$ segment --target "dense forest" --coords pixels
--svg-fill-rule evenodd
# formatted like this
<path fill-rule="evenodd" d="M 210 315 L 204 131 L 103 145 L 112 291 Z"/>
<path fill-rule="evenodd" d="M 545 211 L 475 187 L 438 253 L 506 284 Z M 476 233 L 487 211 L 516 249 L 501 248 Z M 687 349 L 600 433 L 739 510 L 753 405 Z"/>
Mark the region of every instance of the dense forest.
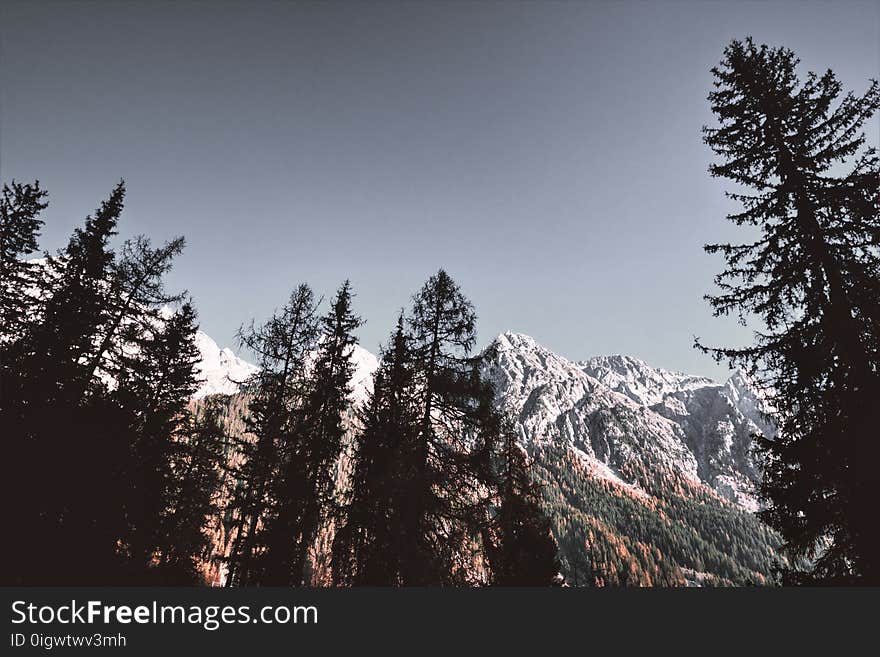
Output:
<path fill-rule="evenodd" d="M 122 213 L 125 188 L 121 183 L 57 254 L 29 261 L 24 258 L 35 251 L 47 194 L 38 184 L 13 183 L 2 190 L 3 259 L 2 423 L 7 455 L 4 479 L 17 540 L 4 541 L 4 584 L 194 584 L 203 580 L 206 563 L 212 558 L 211 518 L 222 516 L 232 528 L 222 566 L 227 586 L 311 584 L 309 551 L 328 521 L 337 527 L 333 548 L 333 582 L 356 585 L 552 584 L 557 576 L 556 547 L 527 472 L 527 459 L 505 433 L 504 419 L 493 409 L 493 389 L 479 376 L 481 354 L 475 352 L 475 312 L 454 281 L 442 269 L 425 283 L 388 341 L 368 404 L 358 411 L 349 441 L 351 354 L 361 320 L 354 314 L 352 285 L 345 281 L 323 314 L 312 290 L 305 283 L 295 288 L 283 308 L 262 324 L 241 328 L 239 341 L 259 356 L 259 372 L 247 382 L 248 400 L 240 420 L 243 432 L 230 431 L 228 403 L 215 397 L 195 406 L 190 402 L 197 385 L 196 313 L 189 298 L 166 291 L 161 280 L 184 245 L 182 237 L 155 248 L 145 236 L 124 243 L 118 253 L 111 245 Z M 351 462 L 350 485 L 340 491 L 335 473 L 342 457 Z"/>

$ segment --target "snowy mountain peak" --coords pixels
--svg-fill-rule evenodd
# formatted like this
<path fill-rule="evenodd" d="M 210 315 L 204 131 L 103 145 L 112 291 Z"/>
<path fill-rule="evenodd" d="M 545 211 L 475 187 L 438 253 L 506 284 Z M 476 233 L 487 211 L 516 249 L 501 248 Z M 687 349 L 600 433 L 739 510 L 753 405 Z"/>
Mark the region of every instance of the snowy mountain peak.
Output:
<path fill-rule="evenodd" d="M 700 482 L 744 509 L 756 510 L 755 483 L 760 475 L 750 450 L 753 433 L 759 432 L 772 436 L 773 430 L 761 414 L 762 400 L 752 382 L 743 373 L 736 373 L 724 384 L 702 377 L 652 367 L 640 359 L 623 355 L 601 356 L 574 363 L 546 349 L 529 336 L 506 331 L 496 339 L 493 359 L 486 364 L 487 373 L 495 385 L 499 404 L 514 418 L 525 447 L 548 443 L 569 445 L 580 453 L 590 470 L 608 480 L 617 478 L 631 488 L 632 482 L 614 473 L 651 470 L 656 467 L 676 471 L 690 481 Z"/>
<path fill-rule="evenodd" d="M 194 395 L 195 400 L 209 395 L 218 394 L 233 394 L 239 391 L 241 385 L 259 369 L 255 366 L 236 356 L 232 350 L 227 347 L 221 349 L 215 341 L 200 329 L 196 334 L 195 343 L 201 354 L 200 362 L 196 365 L 197 375 L 201 383 L 199 388 Z"/>
<path fill-rule="evenodd" d="M 717 384 L 711 379 L 652 367 L 643 361 L 634 357 L 621 355 L 594 357 L 586 361 L 578 363 L 586 372 L 613 390 L 627 396 L 641 405 L 650 406 L 659 403 L 668 395 L 684 390 L 689 390 Z"/>
<path fill-rule="evenodd" d="M 528 335 L 511 331 L 505 331 L 497 336 L 493 343 L 501 350 L 512 349 L 519 350 L 540 348 L 535 339 Z"/>
<path fill-rule="evenodd" d="M 207 334 L 200 330 L 196 334 L 195 343 L 201 354 L 200 362 L 196 365 L 197 375 L 202 384 L 194 395 L 194 400 L 215 394 L 231 395 L 238 392 L 245 381 L 258 371 L 258 367 L 240 358 L 228 347 L 222 348 Z M 353 391 L 352 395 L 355 402 L 364 402 L 372 390 L 373 384 L 373 376 L 379 365 L 377 358 L 370 352 L 359 345 L 355 345 L 351 355 L 351 360 L 354 365 L 354 372 L 351 382 Z"/>
<path fill-rule="evenodd" d="M 355 343 L 350 359 L 354 366 L 354 372 L 351 381 L 353 391 L 352 395 L 353 399 L 356 403 L 365 401 L 373 389 L 373 378 L 376 371 L 379 367 L 379 362 L 376 356 L 366 349 Z"/>

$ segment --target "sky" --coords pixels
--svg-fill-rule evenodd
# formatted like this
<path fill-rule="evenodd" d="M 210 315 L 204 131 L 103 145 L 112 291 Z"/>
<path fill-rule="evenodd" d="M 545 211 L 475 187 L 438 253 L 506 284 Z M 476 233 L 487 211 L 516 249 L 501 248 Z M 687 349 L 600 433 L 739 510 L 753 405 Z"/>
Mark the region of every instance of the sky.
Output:
<path fill-rule="evenodd" d="M 129 189 L 119 239 L 143 233 L 158 242 L 183 234 L 188 244 L 167 279 L 170 290 L 188 289 L 199 310 L 202 328 L 222 345 L 234 345 L 235 330 L 251 318 L 265 319 L 302 280 L 327 297 L 348 277 L 356 292 L 356 310 L 368 321 L 359 332 L 362 345 L 375 352 L 424 280 L 442 266 L 477 307 L 480 346 L 505 330 L 523 332 L 571 360 L 615 352 L 637 356 L 656 366 L 721 378 L 728 370 L 692 348 L 694 336 L 716 345 L 746 344 L 751 333 L 730 318 L 714 318 L 703 297 L 723 263 L 702 251 L 705 242 L 737 240 L 742 233 L 723 219 L 734 207 L 722 196 L 726 185 L 705 172 L 712 155 L 701 139 L 701 126 L 713 123 L 706 96 L 726 42 L 746 36 L 796 50 L 804 71 L 834 69 L 848 90 L 865 91 L 869 78 L 880 76 L 880 2 L 429 2 L 64 2 L 0 1 L 0 181 L 39 179 L 51 195 L 41 247 L 54 251 L 123 177 Z M 878 143 L 877 118 L 868 135 Z"/>

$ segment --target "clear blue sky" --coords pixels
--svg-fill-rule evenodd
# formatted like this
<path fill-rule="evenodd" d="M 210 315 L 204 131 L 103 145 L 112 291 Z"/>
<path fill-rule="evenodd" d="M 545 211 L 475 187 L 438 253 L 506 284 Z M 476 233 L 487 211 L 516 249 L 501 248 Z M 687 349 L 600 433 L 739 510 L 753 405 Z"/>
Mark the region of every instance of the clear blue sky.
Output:
<path fill-rule="evenodd" d="M 362 344 L 373 351 L 392 328 L 397 311 L 430 273 L 443 266 L 456 278 L 477 307 L 481 345 L 505 329 L 527 333 L 573 360 L 607 352 L 634 354 L 655 365 L 720 377 L 725 371 L 691 348 L 693 334 L 720 345 L 749 339 L 732 319 L 714 319 L 702 298 L 721 262 L 701 251 L 702 243 L 737 237 L 724 220 L 723 184 L 705 173 L 711 154 L 701 142 L 700 126 L 711 120 L 705 99 L 711 83 L 710 69 L 731 37 L 746 37 L 795 49 L 808 69 L 834 68 L 846 86 L 861 91 L 880 73 L 880 2 L 472 2 L 348 3 L 22 2 L 5 0 L 0 8 L 0 179 L 40 179 L 51 194 L 43 246 L 54 250 L 123 176 L 129 189 L 122 236 L 146 233 L 158 241 L 183 233 L 189 244 L 169 279 L 172 288 L 189 288 L 199 308 L 202 327 L 222 344 L 230 344 L 236 327 L 251 317 L 264 318 L 300 280 L 329 295 L 346 276 L 355 284 L 358 311 L 369 321 L 361 331 Z"/>

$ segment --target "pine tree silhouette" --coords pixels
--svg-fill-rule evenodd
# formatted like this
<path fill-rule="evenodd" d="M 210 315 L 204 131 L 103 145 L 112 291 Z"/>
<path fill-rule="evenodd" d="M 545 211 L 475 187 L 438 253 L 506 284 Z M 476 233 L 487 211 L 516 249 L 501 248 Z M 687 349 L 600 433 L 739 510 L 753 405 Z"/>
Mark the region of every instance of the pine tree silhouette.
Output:
<path fill-rule="evenodd" d="M 159 564 L 154 568 L 159 572 L 157 580 L 170 584 L 191 584 L 200 582 L 199 564 L 208 562 L 211 557 L 210 523 L 219 513 L 219 493 L 221 481 L 221 465 L 230 446 L 230 440 L 226 433 L 224 421 L 226 403 L 224 399 L 216 396 L 206 400 L 203 406 L 194 416 L 190 416 L 187 430 L 178 435 L 174 445 L 170 470 L 171 484 L 167 492 L 167 501 L 160 518 L 159 547 Z"/>
<path fill-rule="evenodd" d="M 472 305 L 445 271 L 441 270 L 430 278 L 415 296 L 407 321 L 412 346 L 413 366 L 418 387 L 416 401 L 420 418 L 413 465 L 414 475 L 409 490 L 405 491 L 403 515 L 404 534 L 410 542 L 402 556 L 403 580 L 409 585 L 467 584 L 471 575 L 469 565 L 480 548 L 473 543 L 481 534 L 487 520 L 493 481 L 491 466 L 492 438 L 497 435 L 497 417 L 492 410 L 493 387 L 480 376 L 481 355 L 472 353 L 475 342 L 476 316 Z"/>
<path fill-rule="evenodd" d="M 38 180 L 32 185 L 13 182 L 11 186 L 4 185 L 0 197 L 0 328 L 0 350 L 21 338 L 26 326 L 34 320 L 30 316 L 35 297 L 26 292 L 36 285 L 39 269 L 26 262 L 25 257 L 37 251 L 39 234 L 44 221 L 38 216 L 49 205 L 45 200 L 47 193 L 40 188 Z M 5 357 L 0 362 L 2 368 Z"/>
<path fill-rule="evenodd" d="M 375 375 L 373 391 L 368 404 L 360 413 L 361 429 L 355 440 L 348 497 L 341 511 L 341 526 L 334 537 L 332 562 L 334 583 L 352 586 L 404 586 L 402 563 L 407 547 L 416 540 L 405 535 L 403 512 L 407 492 L 415 475 L 415 459 L 418 436 L 419 416 L 415 401 L 415 381 L 409 339 L 405 331 L 404 319 L 402 314 L 387 347 L 383 350 L 379 369 Z"/>
<path fill-rule="evenodd" d="M 708 96 L 719 126 L 704 129 L 705 141 L 721 159 L 710 167 L 711 175 L 727 178 L 739 187 L 730 197 L 742 204 L 742 210 L 727 217 L 736 224 L 757 227 L 757 238 L 746 244 L 711 244 L 705 250 L 724 255 L 728 268 L 715 278 L 721 293 L 707 297 L 717 315 L 737 314 L 741 321 L 757 316 L 764 324 L 754 346 L 741 349 L 704 349 L 719 359 L 744 368 L 765 384 L 779 428 L 777 439 L 759 441 L 766 457 L 762 490 L 771 505 L 761 516 L 784 536 L 792 561 L 809 560 L 809 574 L 790 573 L 793 581 L 880 584 L 880 538 L 873 501 L 878 487 L 878 412 L 880 348 L 880 223 L 878 219 L 878 157 L 874 150 L 865 148 L 864 123 L 880 108 L 880 89 L 874 80 L 863 95 L 843 94 L 841 84 L 831 71 L 799 79 L 796 69 L 799 61 L 790 49 L 758 46 L 750 39 L 730 43 L 719 66 L 714 68 L 715 90 Z"/>
<path fill-rule="evenodd" d="M 512 427 L 505 427 L 501 443 L 499 486 L 499 505 L 496 521 L 497 538 L 489 541 L 493 584 L 504 586 L 549 586 L 554 584 L 561 567 L 557 557 L 557 546 L 551 532 L 549 519 L 542 510 L 539 486 L 529 477 L 527 455 L 518 444 Z"/>
<path fill-rule="evenodd" d="M 174 476 L 172 461 L 187 425 L 186 405 L 195 389 L 194 366 L 199 356 L 194 344 L 195 314 L 189 303 L 168 318 L 161 315 L 161 305 L 181 298 L 164 292 L 161 279 L 184 244 L 180 238 L 154 250 L 144 237 L 125 243 L 120 258 L 110 245 L 123 207 L 124 185 L 120 182 L 106 202 L 76 230 L 65 248 L 38 265 L 23 265 L 21 256 L 36 248 L 36 213 L 45 206 L 39 187 L 15 186 L 3 200 L 4 230 L 11 230 L 6 255 L 17 253 L 17 264 L 9 264 L 3 287 L 5 300 L 16 296 L 21 303 L 4 305 L 14 328 L 2 342 L 2 361 L 15 369 L 3 372 L 3 399 L 0 414 L 11 464 L 4 481 L 21 499 L 10 510 L 9 521 L 18 528 L 20 540 L 4 543 L 3 582 L 23 584 L 115 584 L 147 581 L 157 556 L 172 549 L 161 537 L 160 522 L 172 503 L 169 492 Z M 9 226 L 18 221 L 18 234 Z"/>
<path fill-rule="evenodd" d="M 314 294 L 307 285 L 302 284 L 293 292 L 284 308 L 259 327 L 252 324 L 239 332 L 240 344 L 257 354 L 260 369 L 250 386 L 253 395 L 246 418 L 247 435 L 237 443 L 242 456 L 241 463 L 232 470 L 238 482 L 229 507 L 235 518 L 226 582 L 228 586 L 244 586 L 265 581 L 267 528 L 277 524 L 281 491 L 286 479 L 282 474 L 296 456 L 296 432 L 300 427 L 305 401 L 309 391 L 306 375 L 307 360 L 315 346 L 318 332 Z"/>
<path fill-rule="evenodd" d="M 124 528 L 124 513 L 117 500 L 128 458 L 125 440 L 111 440 L 113 434 L 125 436 L 126 420 L 123 413 L 107 401 L 105 384 L 88 376 L 87 362 L 95 356 L 97 337 L 108 316 L 109 302 L 107 292 L 115 256 L 109 245 L 122 209 L 124 189 L 121 183 L 82 228 L 77 228 L 65 249 L 49 259 L 36 281 L 34 321 L 30 322 L 13 348 L 17 355 L 14 388 L 4 402 L 4 426 L 17 466 L 8 480 L 22 502 L 14 506 L 11 520 L 26 539 L 4 547 L 13 554 L 4 561 L 13 582 L 59 584 L 76 580 L 86 583 L 110 582 L 119 574 L 115 543 Z"/>
<path fill-rule="evenodd" d="M 479 544 L 489 521 L 493 480 L 491 456 L 496 416 L 491 410 L 493 388 L 479 376 L 480 356 L 472 354 L 475 337 L 475 316 L 472 306 L 446 272 L 440 271 L 429 279 L 413 299 L 413 308 L 405 320 L 401 319 L 384 357 L 356 445 L 352 486 L 341 527 L 334 542 L 334 577 L 338 583 L 402 586 L 453 585 L 472 583 L 480 577 L 471 566 L 480 561 L 483 547 Z"/>
<path fill-rule="evenodd" d="M 143 578 L 148 582 L 167 576 L 169 555 L 176 554 L 179 564 L 187 557 L 175 542 L 175 536 L 165 533 L 164 514 L 183 502 L 173 494 L 179 486 L 190 487 L 191 483 L 184 480 L 185 472 L 176 471 L 174 467 L 191 426 L 188 404 L 197 387 L 195 368 L 201 357 L 195 343 L 196 313 L 188 301 L 176 312 L 151 326 L 138 329 L 132 324 L 128 345 L 138 347 L 133 353 L 122 355 L 113 397 L 130 415 L 131 465 L 128 474 L 130 484 L 126 501 L 127 532 L 123 541 L 134 581 Z M 155 572 L 155 564 L 166 566 L 165 572 Z M 200 529 L 203 518 L 192 518 L 199 525 L 195 528 Z M 209 490 L 202 493 L 210 495 L 215 491 Z"/>
<path fill-rule="evenodd" d="M 263 583 L 298 586 L 308 581 L 307 556 L 320 527 L 334 507 L 335 471 L 333 467 L 340 455 L 345 431 L 344 416 L 350 406 L 351 384 L 354 368 L 351 357 L 356 338 L 353 333 L 363 322 L 352 311 L 352 295 L 350 285 L 347 280 L 338 291 L 329 311 L 322 319 L 319 343 L 307 379 L 307 390 L 299 416 L 293 427 L 284 450 L 286 456 L 277 483 L 277 514 L 267 523 L 265 560 L 266 572 Z"/>

